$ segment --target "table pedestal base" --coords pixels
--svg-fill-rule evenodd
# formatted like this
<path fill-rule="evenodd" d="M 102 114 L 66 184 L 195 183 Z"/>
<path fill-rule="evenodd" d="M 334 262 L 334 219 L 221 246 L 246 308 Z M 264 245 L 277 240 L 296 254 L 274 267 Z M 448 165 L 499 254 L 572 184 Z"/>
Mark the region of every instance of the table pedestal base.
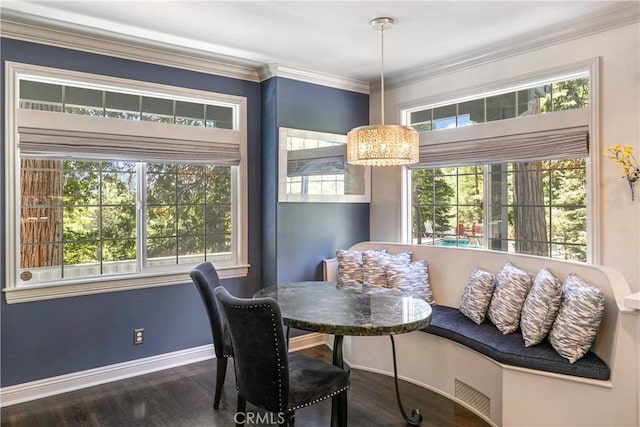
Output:
<path fill-rule="evenodd" d="M 411 417 L 407 415 L 402 402 L 399 389 L 395 343 L 393 335 L 389 335 L 391 340 L 393 361 L 395 390 L 397 401 L 402 417 L 408 425 L 416 426 L 420 425 L 423 419 L 421 412 L 417 409 L 412 409 L 411 413 Z M 333 365 L 344 369 L 343 355 L 342 348 L 343 336 L 339 335 L 334 335 L 333 358 Z M 332 427 L 337 427 L 340 412 L 339 409 L 339 397 L 332 397 L 332 410 L 331 423 Z"/>
<path fill-rule="evenodd" d="M 402 403 L 400 394 L 399 389 L 397 367 L 396 354 L 395 347 L 395 343 L 393 335 L 390 336 L 392 347 L 394 374 L 395 389 L 398 405 L 400 409 L 401 414 L 406 423 L 413 426 L 417 426 L 420 425 L 423 419 L 421 412 L 417 409 L 413 408 L 411 412 L 412 418 L 407 415 Z"/>

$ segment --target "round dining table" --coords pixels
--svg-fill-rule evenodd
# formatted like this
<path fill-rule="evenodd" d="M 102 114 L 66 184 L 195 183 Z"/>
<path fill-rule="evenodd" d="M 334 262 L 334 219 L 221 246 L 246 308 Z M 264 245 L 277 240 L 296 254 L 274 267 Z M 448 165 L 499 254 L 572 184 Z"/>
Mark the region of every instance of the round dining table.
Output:
<path fill-rule="evenodd" d="M 412 409 L 412 416 L 407 415 L 402 403 L 398 385 L 397 362 L 394 335 L 420 330 L 429 325 L 432 313 L 430 305 L 421 299 L 400 294 L 385 288 L 374 289 L 369 292 L 364 292 L 360 289 L 348 288 L 338 288 L 335 282 L 307 281 L 280 284 L 262 289 L 254 295 L 254 298 L 270 297 L 278 301 L 282 314 L 283 322 L 286 326 L 309 331 L 334 335 L 333 364 L 344 369 L 342 345 L 344 336 L 382 336 L 387 335 L 391 338 L 396 398 L 402 415 L 406 423 L 418 426 L 422 421 L 422 415 L 418 409 Z M 332 410 L 337 411 L 336 401 Z"/>

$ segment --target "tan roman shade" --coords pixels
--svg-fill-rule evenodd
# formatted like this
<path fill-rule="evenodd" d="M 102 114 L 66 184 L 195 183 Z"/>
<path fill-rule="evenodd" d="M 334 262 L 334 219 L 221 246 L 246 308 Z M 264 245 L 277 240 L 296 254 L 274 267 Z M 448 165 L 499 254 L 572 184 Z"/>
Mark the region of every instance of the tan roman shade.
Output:
<path fill-rule="evenodd" d="M 19 109 L 18 116 L 19 149 L 22 154 L 50 157 L 66 157 L 96 160 L 116 160 L 197 163 L 203 163 L 221 165 L 238 165 L 240 161 L 241 132 L 232 130 L 188 126 L 171 124 L 88 116 L 46 111 Z"/>
<path fill-rule="evenodd" d="M 420 156 L 419 163 L 411 166 L 414 168 L 493 164 L 587 157 L 589 152 L 589 136 L 588 117 L 589 109 L 585 108 L 478 124 L 447 130 L 424 132 L 420 135 Z"/>

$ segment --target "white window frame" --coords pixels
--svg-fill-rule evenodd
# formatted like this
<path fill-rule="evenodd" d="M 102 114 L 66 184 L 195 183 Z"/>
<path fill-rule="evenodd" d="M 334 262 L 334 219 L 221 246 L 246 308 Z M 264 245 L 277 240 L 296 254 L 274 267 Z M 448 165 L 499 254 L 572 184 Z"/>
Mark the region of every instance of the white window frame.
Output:
<path fill-rule="evenodd" d="M 599 123 L 600 88 L 599 78 L 600 58 L 596 57 L 581 61 L 523 75 L 510 79 L 484 84 L 477 86 L 450 92 L 398 105 L 398 112 L 401 124 L 408 125 L 410 112 L 425 108 L 433 108 L 493 95 L 515 91 L 554 79 L 572 75 L 583 72 L 587 72 L 589 77 L 589 155 L 586 159 L 587 225 L 586 223 L 587 245 L 586 264 L 601 264 L 601 225 L 599 184 L 600 180 L 600 156 L 601 150 Z M 402 185 L 401 212 L 401 242 L 406 243 L 412 242 L 411 199 L 411 169 L 403 167 L 401 181 Z M 446 128 L 434 132 L 447 132 Z M 489 189 L 485 186 L 485 198 Z"/>
<path fill-rule="evenodd" d="M 169 285 L 191 283 L 188 272 L 194 265 L 180 264 L 157 271 L 114 276 L 84 278 L 59 284 L 18 285 L 20 235 L 19 231 L 20 205 L 19 197 L 20 191 L 19 187 L 20 155 L 18 146 L 17 111 L 19 104 L 19 80 L 25 77 L 58 84 L 72 82 L 105 90 L 124 90 L 129 93 L 150 96 L 164 95 L 176 99 L 194 102 L 208 102 L 233 104 L 237 110 L 234 128 L 241 133 L 240 152 L 240 164 L 232 167 L 232 234 L 233 248 L 231 261 L 215 265 L 220 278 L 246 277 L 249 269 L 248 258 L 247 112 L 247 101 L 245 97 L 210 92 L 159 84 L 18 63 L 7 61 L 5 65 L 5 217 L 5 286 L 3 290 L 7 303 L 15 303 Z"/>

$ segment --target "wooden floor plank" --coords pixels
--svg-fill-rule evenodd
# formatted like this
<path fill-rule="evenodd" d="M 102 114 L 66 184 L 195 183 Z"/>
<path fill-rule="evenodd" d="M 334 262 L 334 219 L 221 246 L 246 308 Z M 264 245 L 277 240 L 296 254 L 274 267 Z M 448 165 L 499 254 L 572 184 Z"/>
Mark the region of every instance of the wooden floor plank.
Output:
<path fill-rule="evenodd" d="M 85 426 L 105 427 L 152 426 L 190 427 L 213 426 L 225 427 L 234 425 L 235 403 L 235 386 L 233 370 L 233 363 L 229 363 L 226 381 L 219 410 L 214 411 L 212 407 L 216 365 L 214 359 L 192 364 L 11 406 L 1 409 L 0 416 L 2 427 L 50 427 Z M 348 418 L 350 427 L 364 427 L 377 426 L 386 427 L 405 426 L 396 403 L 393 381 L 390 377 L 354 369 L 351 373 L 351 386 L 348 397 Z M 402 381 L 400 387 L 406 409 L 419 408 L 424 416 L 423 427 L 487 427 L 486 422 L 463 407 L 439 395 L 412 384 Z M 325 427 L 329 425 L 331 408 L 330 400 L 296 411 L 296 427 Z M 304 354 L 330 361 L 331 355 L 327 347 L 321 346 L 300 351 Z M 247 410 L 262 414 L 267 423 L 247 424 L 265 426 L 270 425 L 268 415 L 249 404 Z"/>

